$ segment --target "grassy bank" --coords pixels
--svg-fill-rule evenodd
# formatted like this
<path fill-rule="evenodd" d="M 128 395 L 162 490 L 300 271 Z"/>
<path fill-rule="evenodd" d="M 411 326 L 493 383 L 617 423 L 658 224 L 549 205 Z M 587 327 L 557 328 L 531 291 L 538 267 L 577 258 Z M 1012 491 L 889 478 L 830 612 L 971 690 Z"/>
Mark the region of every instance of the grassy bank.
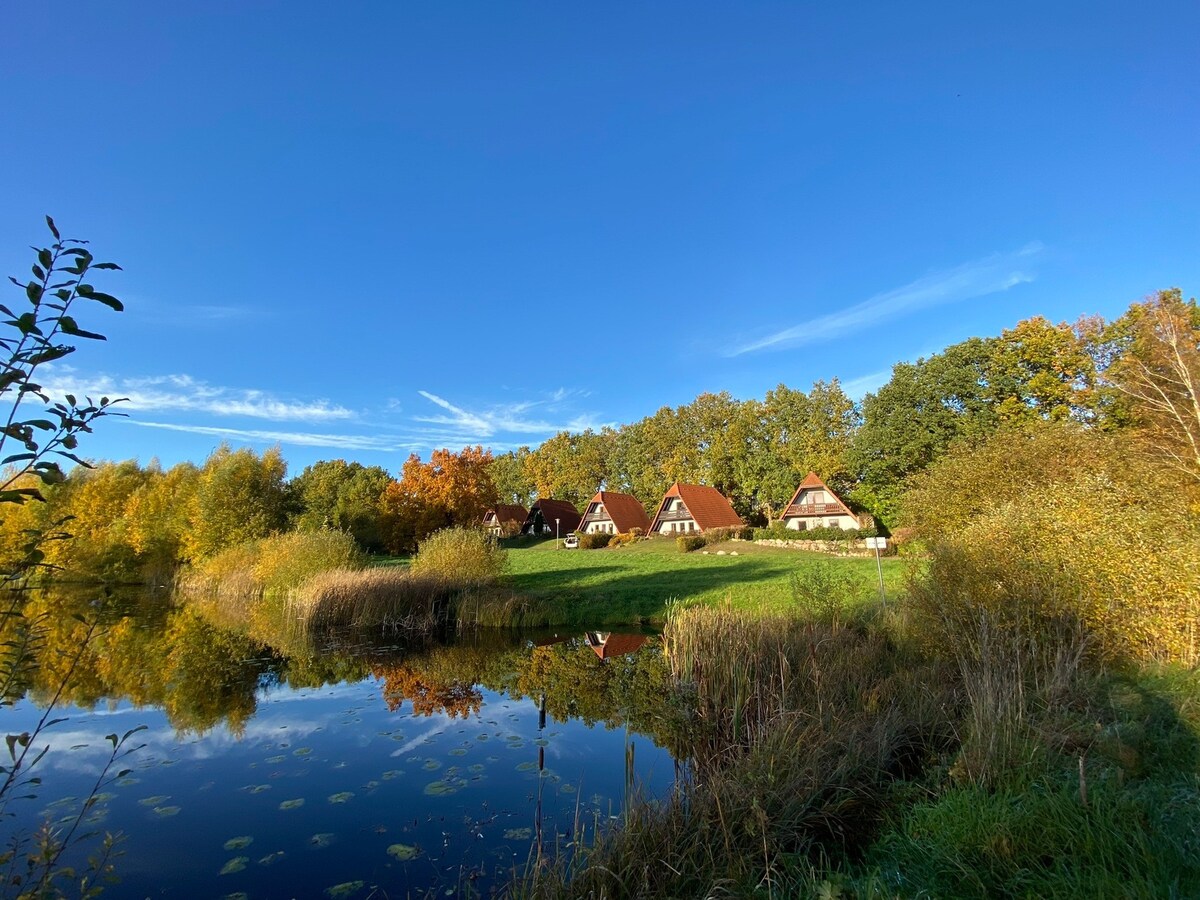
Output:
<path fill-rule="evenodd" d="M 838 582 L 840 596 L 849 593 L 851 606 L 878 599 L 878 578 L 874 559 L 853 559 L 761 546 L 751 542 L 732 542 L 707 548 L 709 552 L 680 553 L 673 540 L 648 540 L 617 548 L 598 550 L 564 550 L 554 540 L 518 541 L 507 544 L 508 571 L 503 587 L 492 598 L 474 598 L 465 613 L 483 625 L 572 625 L 663 624 L 673 603 L 716 605 L 765 614 L 795 611 L 794 577 L 801 580 L 800 588 L 831 578 Z M 883 572 L 888 594 L 895 598 L 903 583 L 903 565 L 897 559 L 883 559 Z M 500 612 L 506 608 L 513 617 L 509 623 Z"/>
<path fill-rule="evenodd" d="M 690 726 L 691 777 L 671 796 L 634 804 L 619 824 L 592 821 L 577 853 L 537 859 L 511 887 L 514 897 L 610 898 L 703 896 L 822 897 L 1180 897 L 1200 895 L 1200 673 L 1177 666 L 1110 668 L 1037 659 L 1026 646 L 997 647 L 970 670 L 952 647 L 931 654 L 910 638 L 914 624 L 903 611 L 861 609 L 858 615 L 775 616 L 698 607 L 673 613 L 663 635 L 675 687 L 693 708 Z"/>

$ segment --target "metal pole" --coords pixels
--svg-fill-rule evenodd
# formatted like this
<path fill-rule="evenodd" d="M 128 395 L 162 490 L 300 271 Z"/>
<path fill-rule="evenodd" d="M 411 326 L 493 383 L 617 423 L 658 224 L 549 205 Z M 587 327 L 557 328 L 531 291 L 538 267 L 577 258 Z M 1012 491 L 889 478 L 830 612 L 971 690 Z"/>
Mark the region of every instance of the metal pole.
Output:
<path fill-rule="evenodd" d="M 875 549 L 879 581 L 881 598 L 881 603 L 886 607 L 886 597 L 881 563 L 879 543 L 877 539 L 875 545 Z"/>
<path fill-rule="evenodd" d="M 556 516 L 556 549 L 561 548 L 559 542 L 559 527 L 560 519 Z"/>

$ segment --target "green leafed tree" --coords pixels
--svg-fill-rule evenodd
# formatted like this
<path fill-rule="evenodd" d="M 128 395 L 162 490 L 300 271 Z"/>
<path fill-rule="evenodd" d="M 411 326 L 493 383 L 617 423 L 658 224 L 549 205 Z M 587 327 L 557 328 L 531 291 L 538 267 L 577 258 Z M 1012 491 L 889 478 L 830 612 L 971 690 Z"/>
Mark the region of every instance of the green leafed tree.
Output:
<path fill-rule="evenodd" d="M 379 552 L 384 549 L 379 524 L 379 500 L 392 478 L 382 467 L 369 467 L 339 459 L 317 462 L 307 467 L 290 484 L 295 512 L 295 528 L 308 531 L 331 529 L 346 532 L 352 536 L 361 548 L 369 552 Z"/>
<path fill-rule="evenodd" d="M 270 448 L 260 456 L 248 448 L 234 450 L 224 444 L 211 454 L 200 471 L 195 491 L 189 501 L 187 530 L 182 551 L 188 560 L 197 561 L 234 545 L 261 538 L 285 529 L 287 521 L 287 493 L 285 485 L 286 465 L 278 448 Z"/>

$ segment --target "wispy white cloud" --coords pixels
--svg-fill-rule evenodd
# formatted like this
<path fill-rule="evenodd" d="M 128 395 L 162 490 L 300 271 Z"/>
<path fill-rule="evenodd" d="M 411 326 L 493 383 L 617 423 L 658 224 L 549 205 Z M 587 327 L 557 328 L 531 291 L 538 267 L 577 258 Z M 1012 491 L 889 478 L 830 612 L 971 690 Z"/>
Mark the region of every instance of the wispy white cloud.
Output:
<path fill-rule="evenodd" d="M 1013 253 L 995 254 L 946 270 L 934 272 L 900 287 L 878 294 L 849 308 L 817 317 L 731 349 L 726 355 L 735 356 L 758 351 L 787 349 L 825 341 L 897 318 L 922 309 L 1005 291 L 1017 285 L 1033 281 L 1036 276 L 1033 265 L 1043 248 L 1040 243 L 1032 243 Z"/>
<path fill-rule="evenodd" d="M 127 425 L 196 434 L 238 441 L 272 444 L 286 444 L 347 450 L 365 450 L 387 452 L 404 451 L 413 452 L 428 448 L 427 442 L 386 435 L 340 434 L 270 430 L 266 429 L 242 429 L 227 427 L 180 423 L 155 422 L 131 418 L 122 420 Z"/>
<path fill-rule="evenodd" d="M 559 389 L 543 399 L 496 405 L 476 411 L 468 410 L 428 391 L 420 390 L 419 395 L 444 410 L 445 414 L 412 416 L 414 421 L 451 428 L 455 433 L 470 437 L 469 442 L 484 442 L 498 434 L 524 434 L 549 436 L 562 430 L 581 431 L 588 428 L 597 429 L 605 426 L 589 414 L 557 419 L 546 418 L 543 414 L 557 411 L 557 407 L 572 396 L 572 392 Z M 534 409 L 540 410 L 541 415 L 526 415 Z"/>
<path fill-rule="evenodd" d="M 181 374 L 135 378 L 115 378 L 105 375 L 85 376 L 63 366 L 43 384 L 48 391 L 57 394 L 71 393 L 95 398 L 103 396 L 128 398 L 123 408 L 127 412 L 198 412 L 221 416 L 236 416 L 284 422 L 324 422 L 352 420 L 357 414 L 345 407 L 327 400 L 285 400 L 264 390 L 233 388 L 215 385 Z"/>
<path fill-rule="evenodd" d="M 860 399 L 866 394 L 876 391 L 890 380 L 892 373 L 892 369 L 888 368 L 860 376 L 841 383 L 842 388 L 848 396 L 856 400 Z"/>

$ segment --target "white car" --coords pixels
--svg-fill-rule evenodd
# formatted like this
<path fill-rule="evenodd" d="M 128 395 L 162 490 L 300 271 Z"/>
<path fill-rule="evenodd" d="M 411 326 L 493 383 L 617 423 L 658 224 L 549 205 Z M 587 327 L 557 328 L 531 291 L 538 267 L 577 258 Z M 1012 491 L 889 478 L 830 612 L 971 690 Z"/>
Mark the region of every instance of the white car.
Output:
<path fill-rule="evenodd" d="M 579 545 L 579 538 L 577 534 L 571 533 L 566 536 L 563 540 L 563 546 L 567 549 L 576 549 Z"/>

